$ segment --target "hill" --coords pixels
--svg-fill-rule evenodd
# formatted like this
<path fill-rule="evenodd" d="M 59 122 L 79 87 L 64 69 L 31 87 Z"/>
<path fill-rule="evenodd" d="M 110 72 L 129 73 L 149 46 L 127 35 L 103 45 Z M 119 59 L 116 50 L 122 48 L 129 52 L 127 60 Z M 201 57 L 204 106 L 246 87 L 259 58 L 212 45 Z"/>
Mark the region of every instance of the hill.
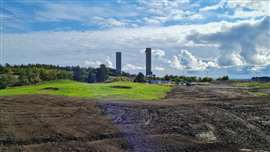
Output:
<path fill-rule="evenodd" d="M 170 91 L 171 87 L 162 85 L 157 85 L 128 82 L 124 82 L 102 83 L 97 83 L 91 84 L 73 81 L 71 80 L 58 80 L 54 81 L 50 81 L 42 83 L 35 85 L 16 87 L 4 89 L 5 90 L 0 90 L 0 96 L 11 96 L 15 95 L 34 94 L 48 94 L 55 95 L 70 96 L 86 98 L 95 99 L 110 99 L 133 100 L 154 100 L 159 99 L 165 97 L 166 93 Z"/>

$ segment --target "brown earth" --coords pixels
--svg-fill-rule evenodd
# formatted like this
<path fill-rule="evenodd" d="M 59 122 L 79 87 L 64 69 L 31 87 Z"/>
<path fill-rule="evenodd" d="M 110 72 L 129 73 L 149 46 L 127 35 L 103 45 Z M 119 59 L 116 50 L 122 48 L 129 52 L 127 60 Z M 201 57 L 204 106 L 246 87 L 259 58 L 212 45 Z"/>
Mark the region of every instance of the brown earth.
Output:
<path fill-rule="evenodd" d="M 0 97 L 0 152 L 8 151 L 15 152 L 19 151 L 34 152 L 62 151 L 119 152 L 124 151 L 147 152 L 239 152 L 265 152 L 270 151 L 270 96 L 258 97 L 246 93 L 248 88 L 239 88 L 226 85 L 210 85 L 208 86 L 179 86 L 174 88 L 167 96 L 164 100 L 157 102 L 132 102 L 114 101 L 98 102 L 66 97 L 40 95 L 8 97 Z"/>

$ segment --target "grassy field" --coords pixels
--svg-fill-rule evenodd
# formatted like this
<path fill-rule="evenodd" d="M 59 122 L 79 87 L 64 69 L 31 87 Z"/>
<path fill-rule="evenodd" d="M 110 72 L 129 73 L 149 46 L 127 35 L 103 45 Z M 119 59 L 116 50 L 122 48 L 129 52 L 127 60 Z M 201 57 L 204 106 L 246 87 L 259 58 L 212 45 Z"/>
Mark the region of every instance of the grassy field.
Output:
<path fill-rule="evenodd" d="M 251 87 L 259 89 L 270 89 L 270 83 L 266 83 L 256 82 L 245 82 L 241 83 L 237 83 L 238 86 L 245 87 Z"/>
<path fill-rule="evenodd" d="M 110 99 L 133 100 L 154 100 L 159 99 L 165 97 L 166 93 L 172 88 L 168 86 L 146 84 L 129 82 L 121 82 L 107 83 L 93 84 L 83 83 L 67 80 L 59 80 L 57 81 L 53 81 L 40 84 L 36 85 L 17 87 L 4 89 L 5 90 L 0 90 L 0 96 L 11 96 L 15 95 L 36 94 L 46 94 L 57 95 L 70 96 L 86 98 L 97 99 Z"/>

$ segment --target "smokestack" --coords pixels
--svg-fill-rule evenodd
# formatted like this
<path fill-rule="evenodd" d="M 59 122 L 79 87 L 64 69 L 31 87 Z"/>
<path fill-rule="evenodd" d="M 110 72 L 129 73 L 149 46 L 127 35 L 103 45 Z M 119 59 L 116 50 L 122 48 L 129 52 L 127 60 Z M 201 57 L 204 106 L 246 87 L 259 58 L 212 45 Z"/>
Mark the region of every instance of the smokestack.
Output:
<path fill-rule="evenodd" d="M 122 65 L 121 58 L 121 52 L 116 52 L 116 70 L 118 74 L 121 74 L 121 63 Z"/>
<path fill-rule="evenodd" d="M 146 76 L 151 76 L 152 75 L 151 66 L 151 48 L 146 48 L 145 52 L 146 54 Z"/>

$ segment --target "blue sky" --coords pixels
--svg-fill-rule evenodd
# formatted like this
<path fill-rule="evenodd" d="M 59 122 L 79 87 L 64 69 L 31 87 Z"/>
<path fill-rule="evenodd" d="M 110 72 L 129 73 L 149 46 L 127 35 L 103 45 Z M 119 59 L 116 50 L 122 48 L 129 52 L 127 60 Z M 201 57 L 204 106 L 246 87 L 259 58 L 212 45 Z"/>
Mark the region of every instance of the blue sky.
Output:
<path fill-rule="evenodd" d="M 123 57 L 123 70 L 133 73 L 145 72 L 143 50 L 147 47 L 153 48 L 153 72 L 158 75 L 171 74 L 207 76 L 229 75 L 234 78 L 247 78 L 253 76 L 270 75 L 270 16 L 270 1 L 266 0 L 257 1 L 252 0 L 144 0 L 19 0 L 0 0 L 1 46 L 0 63 L 18 64 L 39 63 L 66 65 L 97 66 L 102 63 L 111 67 L 115 67 L 115 51 L 122 51 Z"/>

